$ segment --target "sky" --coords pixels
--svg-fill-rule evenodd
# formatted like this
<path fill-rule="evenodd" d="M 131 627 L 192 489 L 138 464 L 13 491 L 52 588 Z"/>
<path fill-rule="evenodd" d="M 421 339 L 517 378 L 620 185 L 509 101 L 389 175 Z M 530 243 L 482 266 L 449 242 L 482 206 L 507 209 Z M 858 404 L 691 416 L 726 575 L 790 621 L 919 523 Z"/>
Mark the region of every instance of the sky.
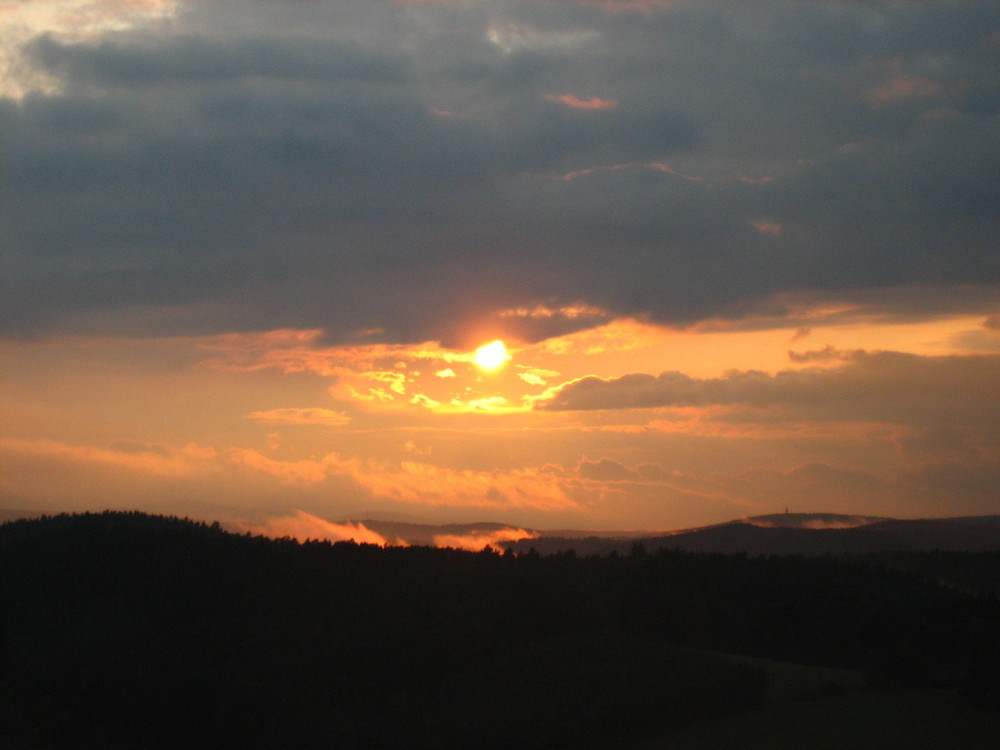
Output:
<path fill-rule="evenodd" d="M 1000 513 L 1000 4 L 989 0 L 867 1 L 547 0 L 0 0 L 0 509 L 32 512 L 137 509 L 266 529 L 320 528 L 329 539 L 366 533 L 365 518 L 431 523 L 494 521 L 528 529 L 669 530 L 782 511 L 930 518 Z"/>

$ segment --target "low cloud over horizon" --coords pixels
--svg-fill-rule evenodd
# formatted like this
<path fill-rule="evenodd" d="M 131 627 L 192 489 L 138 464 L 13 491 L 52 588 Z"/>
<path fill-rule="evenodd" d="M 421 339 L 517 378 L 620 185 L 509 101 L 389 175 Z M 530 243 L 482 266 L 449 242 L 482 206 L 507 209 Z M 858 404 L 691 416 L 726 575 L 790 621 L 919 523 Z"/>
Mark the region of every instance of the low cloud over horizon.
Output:
<path fill-rule="evenodd" d="M 947 515 L 1000 511 L 996 484 L 1000 310 L 1000 4 L 986 0 L 897 3 L 559 0 L 374 0 L 362 3 L 210 0 L 48 0 L 11 4 L 0 17 L 0 128 L 4 134 L 0 191 L 0 415 L 0 503 L 7 507 L 188 507 L 232 518 L 251 507 L 336 518 L 347 508 L 412 513 L 433 520 L 494 517 L 518 527 L 675 528 L 785 507 L 876 515 Z M 475 348 L 504 340 L 509 358 L 492 368 L 475 361 Z"/>

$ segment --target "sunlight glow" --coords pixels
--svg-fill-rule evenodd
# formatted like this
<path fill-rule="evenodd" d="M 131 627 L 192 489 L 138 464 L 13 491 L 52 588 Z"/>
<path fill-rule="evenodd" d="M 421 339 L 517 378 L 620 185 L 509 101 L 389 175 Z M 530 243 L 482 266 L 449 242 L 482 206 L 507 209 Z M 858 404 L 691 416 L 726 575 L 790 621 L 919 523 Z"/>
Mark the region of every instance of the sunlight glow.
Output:
<path fill-rule="evenodd" d="M 0 98 L 22 99 L 33 92 L 51 95 L 61 90 L 62 83 L 58 75 L 54 75 L 35 63 L 22 49 L 28 41 L 41 35 L 49 35 L 64 43 L 95 36 L 103 33 L 137 29 L 171 19 L 178 11 L 179 0 L 48 0 L 36 2 L 0 2 Z"/>
<path fill-rule="evenodd" d="M 493 370 L 498 368 L 504 364 L 510 357 L 503 342 L 499 340 L 494 341 L 479 348 L 475 351 L 474 360 L 475 364 L 480 367 L 487 370 Z"/>

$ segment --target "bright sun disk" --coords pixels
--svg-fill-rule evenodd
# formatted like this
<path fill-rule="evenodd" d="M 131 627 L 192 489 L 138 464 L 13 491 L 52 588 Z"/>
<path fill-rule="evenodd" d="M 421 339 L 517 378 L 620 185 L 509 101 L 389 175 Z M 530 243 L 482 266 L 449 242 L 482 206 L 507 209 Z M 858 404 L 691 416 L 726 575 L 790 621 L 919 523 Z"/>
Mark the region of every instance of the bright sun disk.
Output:
<path fill-rule="evenodd" d="M 479 367 L 489 370 L 496 369 L 505 363 L 509 358 L 506 348 L 503 342 L 498 339 L 492 342 L 476 349 L 473 360 Z"/>

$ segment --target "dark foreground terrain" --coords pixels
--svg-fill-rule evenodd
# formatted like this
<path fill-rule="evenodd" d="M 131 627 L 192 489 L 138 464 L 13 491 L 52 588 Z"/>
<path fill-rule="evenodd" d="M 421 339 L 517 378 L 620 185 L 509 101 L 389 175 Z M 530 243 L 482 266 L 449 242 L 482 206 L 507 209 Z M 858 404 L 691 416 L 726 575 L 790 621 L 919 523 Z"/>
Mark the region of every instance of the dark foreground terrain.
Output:
<path fill-rule="evenodd" d="M 913 552 L 820 556 L 713 554 L 637 548 L 601 556 L 519 554 L 269 540 L 228 534 L 217 526 L 135 513 L 104 513 L 45 518 L 0 525 L 0 748 L 508 748 L 632 747 L 673 737 L 693 744 L 711 726 L 730 732 L 773 708 L 791 663 L 810 666 L 813 683 L 793 691 L 810 705 L 845 706 L 907 691 L 947 696 L 960 715 L 987 726 L 1000 719 L 1000 612 L 995 590 L 1000 552 Z"/>

